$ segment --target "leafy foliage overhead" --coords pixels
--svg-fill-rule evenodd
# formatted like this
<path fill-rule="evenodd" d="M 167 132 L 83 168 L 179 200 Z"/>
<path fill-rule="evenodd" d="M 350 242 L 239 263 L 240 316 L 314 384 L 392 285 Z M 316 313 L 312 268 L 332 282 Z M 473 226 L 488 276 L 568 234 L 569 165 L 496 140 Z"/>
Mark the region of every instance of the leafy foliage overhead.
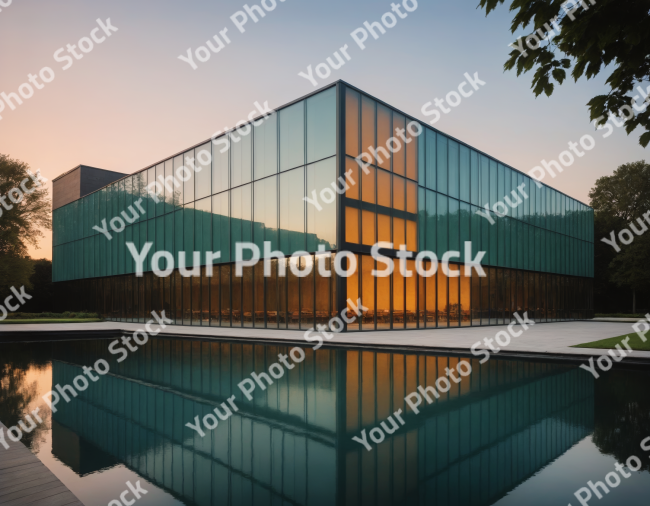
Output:
<path fill-rule="evenodd" d="M 650 111 L 638 105 L 645 100 L 649 89 L 642 83 L 650 81 L 650 2 L 645 0 L 533 0 L 511 0 L 510 11 L 516 11 L 511 24 L 511 32 L 531 27 L 533 31 L 517 40 L 504 67 L 507 71 L 516 67 L 518 76 L 534 69 L 532 88 L 536 97 L 543 93 L 550 97 L 554 90 L 554 81 L 561 85 L 566 78 L 566 72 L 571 68 L 571 76 L 577 81 L 580 77 L 593 78 L 611 64 L 612 71 L 605 83 L 611 88 L 608 94 L 595 96 L 588 103 L 591 118 L 599 125 L 606 123 L 610 113 L 618 117 L 620 110 L 625 118 L 625 129 L 629 135 L 638 125 L 645 131 L 640 137 L 639 143 L 645 147 L 650 141 Z M 489 13 L 506 0 L 480 0 L 479 7 Z M 637 104 L 638 109 L 631 107 L 632 103 Z"/>

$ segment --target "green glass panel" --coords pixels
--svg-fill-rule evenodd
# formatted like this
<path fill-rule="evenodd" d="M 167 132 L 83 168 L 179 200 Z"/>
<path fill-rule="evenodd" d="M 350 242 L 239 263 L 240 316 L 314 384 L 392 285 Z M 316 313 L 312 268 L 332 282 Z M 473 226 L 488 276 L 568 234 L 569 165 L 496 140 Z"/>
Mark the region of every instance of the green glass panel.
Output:
<path fill-rule="evenodd" d="M 127 250 L 126 251 L 125 270 L 126 274 L 134 272 L 134 262 L 132 254 Z M 125 240 L 125 248 L 127 243 L 133 243 L 133 229 L 138 225 L 130 225 L 124 230 Z M 99 238 L 95 235 L 95 258 L 98 258 Z"/>
<path fill-rule="evenodd" d="M 205 265 L 205 256 L 207 251 L 212 251 L 212 221 L 211 198 L 208 197 L 195 202 L 195 217 L 194 250 L 201 252 L 201 265 Z"/>
<path fill-rule="evenodd" d="M 530 226 L 529 224 L 528 229 L 529 229 L 528 234 L 528 245 L 529 249 L 528 264 L 528 270 L 536 270 L 536 259 L 538 255 L 538 252 L 535 247 L 535 239 L 536 227 Z"/>
<path fill-rule="evenodd" d="M 184 186 L 181 181 L 178 186 L 172 185 L 173 189 L 174 187 L 172 202 L 173 200 L 174 210 L 180 210 L 184 201 Z M 183 165 L 183 155 L 179 155 L 173 158 L 173 175 L 178 183 L 179 179 L 177 173 Z M 143 182 L 141 179 L 141 185 Z"/>
<path fill-rule="evenodd" d="M 460 220 L 459 216 L 460 208 L 460 204 L 458 200 L 450 198 L 448 199 L 449 211 L 449 244 L 448 246 L 450 251 L 460 251 L 461 247 L 460 240 Z"/>
<path fill-rule="evenodd" d="M 437 198 L 437 253 L 439 260 L 449 249 L 448 245 L 449 229 L 449 210 L 448 197 L 438 193 Z"/>
<path fill-rule="evenodd" d="M 489 196 L 489 202 L 491 209 L 498 200 L 498 174 L 497 163 L 495 160 L 489 159 Z"/>
<path fill-rule="evenodd" d="M 503 233 L 504 238 L 502 243 L 504 252 L 503 257 L 503 266 L 508 268 L 512 268 L 511 249 L 510 243 L 515 241 L 515 239 L 511 233 L 511 218 L 508 216 L 501 218 L 499 226 L 500 227 L 499 234 Z"/>
<path fill-rule="evenodd" d="M 460 243 L 461 259 L 463 262 L 467 260 L 465 256 L 465 242 L 471 241 L 471 206 L 465 202 L 461 202 L 460 205 L 459 217 L 460 223 Z"/>
<path fill-rule="evenodd" d="M 109 243 L 111 251 L 111 275 L 115 275 L 119 274 L 119 270 L 118 266 L 119 262 L 119 241 L 114 238 Z M 113 197 L 115 202 L 117 200 L 114 193 Z"/>
<path fill-rule="evenodd" d="M 139 230 L 139 242 L 136 247 L 139 252 L 143 250 L 148 239 L 148 222 L 142 221 L 138 224 Z M 148 270 L 147 259 L 143 264 L 143 272 Z"/>
<path fill-rule="evenodd" d="M 518 183 L 518 179 L 519 173 L 513 170 L 511 173 L 511 192 L 514 191 L 518 195 L 517 187 Z M 519 205 L 512 210 L 511 216 L 514 218 L 520 218 L 521 205 Z M 515 198 L 513 194 L 512 198 L 516 201 L 516 196 Z"/>
<path fill-rule="evenodd" d="M 147 232 L 147 236 L 146 242 L 152 243 L 152 246 L 149 251 L 144 265 L 144 271 L 151 271 L 151 259 L 155 251 L 154 249 L 156 242 L 155 234 L 156 236 L 155 218 L 147 220 L 146 224 Z M 144 243 L 143 243 L 141 249 L 144 248 Z"/>
<path fill-rule="evenodd" d="M 139 248 L 140 242 L 140 223 L 137 223 L 133 225 L 132 230 L 132 240 L 133 244 L 136 249 Z M 135 272 L 136 265 L 133 257 L 130 253 L 129 255 L 130 256 L 133 267 L 133 271 Z"/>
<path fill-rule="evenodd" d="M 98 226 L 102 226 L 103 220 L 106 220 L 106 201 L 107 189 L 105 188 L 99 191 L 99 219 L 97 220 Z M 67 243 L 67 240 L 63 241 Z"/>
<path fill-rule="evenodd" d="M 506 224 L 507 217 L 501 217 L 496 220 L 496 224 L 492 226 L 497 228 L 498 239 L 498 245 L 497 262 L 496 262 L 498 266 L 506 266 L 505 257 L 505 253 L 506 237 L 505 232 Z"/>
<path fill-rule="evenodd" d="M 418 250 L 423 251 L 427 249 L 426 236 L 427 238 L 427 223 L 426 200 L 426 196 L 428 192 L 424 188 L 420 187 L 418 189 Z"/>
<path fill-rule="evenodd" d="M 186 168 L 184 172 L 184 177 L 188 179 L 183 182 L 184 191 L 183 192 L 183 204 L 192 203 L 195 199 L 195 177 L 196 173 L 192 167 L 196 161 L 195 158 L 195 150 L 189 150 L 183 154 L 183 163 Z"/>
<path fill-rule="evenodd" d="M 436 173 L 436 136 L 437 136 L 436 132 L 427 128 L 425 133 L 426 141 L 426 187 L 432 190 L 436 189 L 437 176 Z"/>
<path fill-rule="evenodd" d="M 336 154 L 336 88 L 333 87 L 307 99 L 306 103 L 307 111 L 307 163 L 311 163 L 332 156 Z"/>
<path fill-rule="evenodd" d="M 214 147 L 212 151 L 213 158 L 212 167 L 212 194 L 220 193 L 230 188 L 229 181 L 229 158 L 230 150 L 227 144 L 227 136 L 224 135 L 214 141 Z"/>
<path fill-rule="evenodd" d="M 112 240 L 118 242 L 118 274 L 122 275 L 126 273 L 126 256 L 131 256 L 130 252 L 127 249 L 125 244 L 126 240 L 126 237 L 123 230 L 123 232 L 118 234 Z"/>
<path fill-rule="evenodd" d="M 230 221 L 229 202 L 230 192 L 226 192 L 212 197 L 212 214 L 213 212 L 212 225 L 213 229 L 212 236 L 213 240 L 212 249 L 214 252 L 221 251 L 221 256 L 217 263 L 230 261 Z"/>
<path fill-rule="evenodd" d="M 505 191 L 505 173 L 506 167 L 502 164 L 498 163 L 497 166 L 497 201 L 503 201 L 506 194 Z"/>
<path fill-rule="evenodd" d="M 183 213 L 183 209 L 177 209 L 174 214 L 174 258 L 178 268 L 178 253 L 184 250 L 184 240 L 183 238 L 184 234 Z"/>
<path fill-rule="evenodd" d="M 236 187 L 250 182 L 252 178 L 252 137 L 251 133 L 252 129 L 249 124 L 230 133 L 231 171 L 231 186 Z"/>
<path fill-rule="evenodd" d="M 437 204 L 436 200 L 437 194 L 432 191 L 426 191 L 426 212 L 427 216 L 426 221 L 427 221 L 426 230 L 426 250 L 436 252 L 437 250 L 436 246 L 437 242 Z"/>
<path fill-rule="evenodd" d="M 538 209 L 538 200 L 537 189 L 532 179 L 527 178 L 527 186 L 525 190 L 529 196 L 530 202 L 530 212 L 531 218 L 530 223 L 533 225 L 538 226 L 538 220 L 539 216 Z"/>
<path fill-rule="evenodd" d="M 163 181 L 158 180 L 161 185 L 160 195 L 157 197 L 163 201 L 163 213 L 166 214 L 174 211 L 173 195 L 173 184 L 170 182 L 173 175 L 173 159 L 168 159 L 163 164 Z M 138 192 L 136 188 L 136 182 L 134 176 L 133 191 L 134 199 L 137 199 Z M 166 187 L 165 181 L 168 181 L 171 186 L 171 190 Z"/>
<path fill-rule="evenodd" d="M 147 192 L 147 197 L 153 199 L 155 210 L 155 216 L 162 216 L 167 211 L 167 207 L 165 203 L 165 191 L 164 184 L 160 182 L 165 180 L 165 163 L 159 163 L 154 169 L 155 173 L 152 180 L 148 182 L 150 184 L 154 182 L 159 184 L 158 186 L 154 185 L 152 188 L 155 193 L 162 186 L 162 191 L 156 195 L 158 202 Z M 126 196 L 128 201 L 130 196 L 133 200 L 133 195 L 129 188 L 130 184 L 126 188 Z M 149 216 L 150 219 L 153 216 Z"/>
<path fill-rule="evenodd" d="M 106 257 L 107 259 L 106 237 L 102 234 L 97 236 L 99 244 L 99 275 L 103 277 L 107 275 L 107 266 Z"/>
<path fill-rule="evenodd" d="M 524 186 L 522 188 L 523 192 L 528 196 L 526 198 L 521 192 L 519 193 L 523 201 L 522 206 L 524 210 L 524 219 L 525 223 L 532 224 L 533 222 L 533 215 L 534 207 L 532 206 L 532 202 L 529 182 L 529 178 L 527 176 L 523 176 L 523 182 Z"/>
<path fill-rule="evenodd" d="M 174 238 L 175 226 L 174 219 L 175 213 L 169 213 L 164 216 L 164 250 L 174 254 Z"/>
<path fill-rule="evenodd" d="M 523 269 L 524 244 L 524 227 L 522 222 L 518 220 L 515 220 L 516 224 L 517 236 L 517 240 L 515 241 L 517 253 L 516 254 L 516 269 Z"/>
<path fill-rule="evenodd" d="M 296 251 L 305 249 L 304 217 L 305 213 L 304 190 L 304 169 L 296 169 L 282 174 L 280 180 L 280 248 L 287 256 Z"/>
<path fill-rule="evenodd" d="M 507 196 L 510 202 L 513 202 L 513 196 L 511 192 L 512 188 L 511 187 L 511 183 L 512 175 L 511 177 L 512 170 L 509 168 L 504 166 L 503 181 L 503 192 L 504 200 Z M 508 215 L 512 217 L 512 209 L 508 205 Z"/>
<path fill-rule="evenodd" d="M 209 142 L 195 149 L 195 159 L 194 163 L 197 170 L 194 177 L 195 181 L 195 197 L 197 201 L 211 195 L 212 162 L 212 154 L 211 143 Z"/>
<path fill-rule="evenodd" d="M 448 145 L 448 179 L 449 195 L 454 198 L 458 199 L 460 195 L 460 175 L 459 144 L 449 138 Z"/>
<path fill-rule="evenodd" d="M 493 265 L 493 256 L 494 254 L 490 247 L 490 229 L 494 226 L 489 223 L 487 219 L 481 216 L 480 218 L 481 222 L 481 240 L 480 244 L 482 250 L 486 252 L 483 262 L 489 265 Z M 482 212 L 486 212 L 483 208 Z"/>
<path fill-rule="evenodd" d="M 479 251 L 485 251 L 481 244 L 482 236 L 482 230 L 481 232 L 482 222 L 486 220 L 476 213 L 479 209 L 479 208 L 475 206 L 471 206 L 471 228 L 472 254 L 474 258 Z M 485 256 L 481 262 L 486 263 Z"/>
<path fill-rule="evenodd" d="M 266 180 L 264 184 L 265 186 L 264 191 L 265 195 L 264 204 L 264 222 L 265 226 L 264 233 L 264 240 L 269 241 L 271 250 L 274 251 L 279 249 L 278 202 L 278 177 L 274 177 Z"/>
<path fill-rule="evenodd" d="M 499 265 L 498 258 L 498 249 L 499 245 L 498 238 L 498 223 L 499 219 L 498 217 L 492 225 L 488 223 L 487 227 L 489 230 L 489 241 L 490 261 L 490 265 Z"/>
<path fill-rule="evenodd" d="M 280 170 L 285 171 L 305 164 L 305 150 L 304 113 L 305 103 L 302 101 L 291 106 L 281 110 L 279 113 L 280 131 Z"/>
<path fill-rule="evenodd" d="M 489 168 L 489 159 L 483 155 L 479 155 L 480 169 L 480 195 L 479 206 L 483 207 L 487 204 L 489 207 L 490 203 L 490 191 Z"/>
<path fill-rule="evenodd" d="M 321 192 L 326 188 L 331 189 L 336 180 L 336 158 L 330 158 L 307 166 L 307 194 L 312 196 L 317 193 L 320 209 L 313 204 L 307 203 L 307 251 L 313 252 L 317 251 L 319 245 L 323 245 L 327 251 L 337 249 L 336 232 L 336 198 L 328 204 L 321 196 Z"/>
<path fill-rule="evenodd" d="M 438 133 L 437 138 L 437 184 L 436 188 L 438 192 L 449 196 L 448 179 L 448 168 L 447 137 Z"/>
<path fill-rule="evenodd" d="M 187 204 L 182 208 L 183 218 L 183 250 L 185 253 L 185 267 L 192 267 L 192 253 L 194 250 L 194 225 L 195 217 L 194 204 Z"/>
<path fill-rule="evenodd" d="M 86 238 L 88 235 L 88 230 L 90 229 L 89 220 L 89 199 L 84 197 L 81 201 L 83 210 L 80 217 L 81 219 L 81 237 Z"/>
<path fill-rule="evenodd" d="M 258 179 L 269 176 L 278 172 L 278 116 L 274 114 L 260 124 L 254 126 L 254 179 Z"/>
<path fill-rule="evenodd" d="M 165 229 L 166 217 L 166 215 L 158 216 L 155 220 L 155 238 L 154 249 L 153 253 L 160 251 L 173 251 L 173 249 L 166 249 L 165 246 L 166 233 Z M 165 267 L 162 261 L 160 264 L 163 269 Z M 169 234 L 173 233 L 173 230 L 169 229 Z M 151 270 L 153 270 L 153 265 L 150 265 Z"/>
<path fill-rule="evenodd" d="M 265 225 L 265 202 L 267 198 L 274 198 L 274 195 L 266 196 L 266 180 L 254 182 L 254 193 L 253 200 L 254 204 L 253 215 L 253 241 L 259 249 L 261 258 L 264 256 Z"/>
<path fill-rule="evenodd" d="M 460 145 L 459 162 L 459 172 L 460 170 L 459 179 L 460 188 L 459 191 L 460 200 L 469 203 L 471 200 L 471 180 L 470 157 L 470 150 L 467 146 Z"/>
<path fill-rule="evenodd" d="M 231 259 L 236 260 L 236 245 L 240 242 L 251 242 L 252 238 L 252 227 L 251 218 L 252 220 L 251 197 L 252 185 L 247 185 L 231 190 L 231 234 L 232 238 L 231 247 Z M 250 251 L 244 251 L 244 259 L 250 258 Z"/>
<path fill-rule="evenodd" d="M 418 183 L 422 186 L 426 186 L 426 132 L 423 132 L 418 139 Z M 429 130 L 422 127 L 425 130 Z"/>

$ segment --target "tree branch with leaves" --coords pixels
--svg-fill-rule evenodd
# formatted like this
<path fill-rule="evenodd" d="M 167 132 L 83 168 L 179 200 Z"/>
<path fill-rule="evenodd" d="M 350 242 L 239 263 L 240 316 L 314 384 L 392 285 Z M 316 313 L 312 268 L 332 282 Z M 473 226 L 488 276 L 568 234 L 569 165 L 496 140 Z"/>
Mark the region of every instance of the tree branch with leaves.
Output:
<path fill-rule="evenodd" d="M 575 81 L 584 76 L 589 79 L 598 75 L 611 65 L 612 70 L 606 82 L 610 89 L 607 94 L 593 97 L 588 103 L 590 118 L 597 125 L 604 125 L 611 115 L 622 117 L 628 135 L 638 127 L 644 130 L 638 142 L 645 148 L 650 141 L 650 112 L 647 101 L 650 85 L 645 91 L 642 85 L 650 81 L 650 2 L 646 0 L 522 0 L 512 0 L 509 9 L 515 14 L 511 24 L 511 32 L 532 27 L 533 31 L 519 39 L 504 66 L 505 71 L 516 68 L 517 76 L 535 70 L 531 86 L 536 97 L 543 93 L 549 96 L 553 93 L 556 83 L 560 85 L 566 80 L 568 70 Z M 506 0 L 480 0 L 479 7 L 486 10 L 486 16 Z M 636 105 L 640 98 L 643 106 Z"/>

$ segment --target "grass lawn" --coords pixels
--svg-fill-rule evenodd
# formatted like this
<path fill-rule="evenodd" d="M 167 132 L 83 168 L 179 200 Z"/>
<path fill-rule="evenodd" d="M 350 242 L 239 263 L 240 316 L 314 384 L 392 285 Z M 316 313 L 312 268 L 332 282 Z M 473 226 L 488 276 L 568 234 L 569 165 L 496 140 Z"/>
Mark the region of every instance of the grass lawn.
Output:
<path fill-rule="evenodd" d="M 650 334 L 647 334 L 647 339 L 644 343 L 636 333 L 631 333 L 625 335 L 601 340 L 579 345 L 572 346 L 578 348 L 612 349 L 614 349 L 616 344 L 620 344 L 623 339 L 630 337 L 628 344 L 633 350 L 644 351 L 650 351 Z M 621 344 L 621 349 L 626 350 L 625 346 Z"/>
<path fill-rule="evenodd" d="M 54 319 L 42 318 L 40 319 L 7 319 L 0 321 L 0 324 L 42 324 L 65 323 L 75 323 L 98 322 L 103 320 L 97 318 L 81 319 L 70 318 L 66 319 Z"/>

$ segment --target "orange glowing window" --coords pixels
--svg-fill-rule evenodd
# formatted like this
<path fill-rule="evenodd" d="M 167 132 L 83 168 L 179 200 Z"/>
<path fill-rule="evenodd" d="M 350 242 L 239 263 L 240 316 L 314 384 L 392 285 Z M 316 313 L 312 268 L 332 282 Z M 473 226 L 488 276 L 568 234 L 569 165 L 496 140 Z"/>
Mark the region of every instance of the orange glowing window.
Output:
<path fill-rule="evenodd" d="M 359 212 L 356 208 L 346 207 L 346 242 L 358 244 L 359 242 Z"/>

